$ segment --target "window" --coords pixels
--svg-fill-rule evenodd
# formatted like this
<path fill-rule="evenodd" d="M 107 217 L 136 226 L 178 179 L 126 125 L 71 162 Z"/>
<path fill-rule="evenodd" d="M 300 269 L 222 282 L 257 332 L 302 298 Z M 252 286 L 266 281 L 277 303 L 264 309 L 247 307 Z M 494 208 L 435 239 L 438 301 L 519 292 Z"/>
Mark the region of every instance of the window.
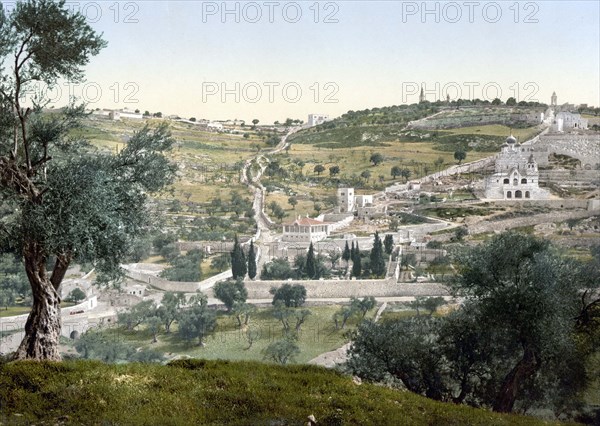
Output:
<path fill-rule="evenodd" d="M 515 193 L 515 198 L 523 198 L 522 195 L 522 191 L 518 190 Z"/>
<path fill-rule="evenodd" d="M 513 180 L 513 186 L 517 186 L 518 184 L 518 180 L 519 179 L 515 178 Z"/>
<path fill-rule="evenodd" d="M 531 192 L 527 191 L 525 193 L 525 198 L 530 198 L 530 193 Z"/>
<path fill-rule="evenodd" d="M 527 184 L 527 179 L 523 178 L 522 180 L 521 178 L 521 184 Z"/>
<path fill-rule="evenodd" d="M 503 180 L 504 185 L 505 184 L 509 184 L 509 179 L 507 178 Z"/>
<path fill-rule="evenodd" d="M 512 193 L 511 191 L 507 191 L 506 196 L 506 198 L 510 199 L 511 197 L 512 199 Z"/>

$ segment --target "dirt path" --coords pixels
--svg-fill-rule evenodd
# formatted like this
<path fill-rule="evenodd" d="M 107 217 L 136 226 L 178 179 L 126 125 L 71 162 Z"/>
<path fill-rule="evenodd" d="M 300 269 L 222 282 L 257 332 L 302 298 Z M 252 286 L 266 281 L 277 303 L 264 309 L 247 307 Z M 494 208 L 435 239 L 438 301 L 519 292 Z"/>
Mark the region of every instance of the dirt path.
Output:
<path fill-rule="evenodd" d="M 339 365 L 344 364 L 348 359 L 347 353 L 351 346 L 353 342 L 349 342 L 341 347 L 335 350 L 324 353 L 308 361 L 308 364 L 317 365 L 323 366 L 327 368 L 334 368 Z M 384 302 L 380 307 L 377 312 L 374 321 L 377 322 L 380 318 L 383 312 L 387 307 L 387 302 Z"/>

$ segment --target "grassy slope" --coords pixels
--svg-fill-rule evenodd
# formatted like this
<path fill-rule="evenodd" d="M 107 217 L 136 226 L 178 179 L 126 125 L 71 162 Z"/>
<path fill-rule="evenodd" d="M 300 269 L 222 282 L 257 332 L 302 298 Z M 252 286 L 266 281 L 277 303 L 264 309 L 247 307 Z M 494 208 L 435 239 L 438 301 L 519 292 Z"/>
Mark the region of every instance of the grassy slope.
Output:
<path fill-rule="evenodd" d="M 24 424 L 32 422 L 51 424 L 69 424 L 186 425 L 190 424 L 303 425 L 310 414 L 315 416 L 319 424 L 434 425 L 528 425 L 548 424 L 529 417 L 501 415 L 468 407 L 435 402 L 408 392 L 401 392 L 368 384 L 357 385 L 349 378 L 324 368 L 309 366 L 282 367 L 250 362 L 201 361 L 197 360 L 166 366 L 136 364 L 108 365 L 97 362 L 72 361 L 60 363 L 23 362 L 0 365 L 0 424 Z"/>

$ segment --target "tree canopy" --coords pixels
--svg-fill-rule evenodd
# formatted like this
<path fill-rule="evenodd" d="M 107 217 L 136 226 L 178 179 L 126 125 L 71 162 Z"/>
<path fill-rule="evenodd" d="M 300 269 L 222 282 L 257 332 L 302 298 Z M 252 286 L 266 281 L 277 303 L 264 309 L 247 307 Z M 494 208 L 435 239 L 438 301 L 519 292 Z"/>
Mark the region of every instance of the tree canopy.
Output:
<path fill-rule="evenodd" d="M 496 236 L 488 242 L 456 255 L 454 261 L 458 274 L 452 284 L 453 293 L 464 300 L 461 307 L 442 317 L 427 315 L 378 323 L 363 322 L 353 338 L 349 364 L 350 370 L 366 379 L 399 381 L 408 389 L 435 399 L 489 407 L 498 412 L 524 411 L 534 408 L 550 408 L 557 412 L 565 412 L 577 404 L 573 397 L 586 385 L 585 361 L 597 346 L 597 322 L 581 320 L 598 305 L 597 297 L 592 296 L 597 291 L 600 273 L 596 260 L 585 264 L 563 255 L 546 241 L 532 236 L 510 232 Z M 442 300 L 432 299 L 418 302 L 432 314 Z"/>
<path fill-rule="evenodd" d="M 8 17 L 0 11 L 0 64 L 13 67 L 8 71 L 2 66 L 2 79 L 0 83 L 0 194 L 2 203 L 10 207 L 12 213 L 3 217 L 0 223 L 2 250 L 12 250 L 23 257 L 26 271 L 32 290 L 34 303 L 25 328 L 25 336 L 15 358 L 59 359 L 58 346 L 61 324 L 58 306 L 61 301 L 57 291 L 71 262 L 91 263 L 106 280 L 119 277 L 119 262 L 128 256 L 135 238 L 147 230 L 151 219 L 146 203 L 149 194 L 160 190 L 173 179 L 175 167 L 163 156 L 174 142 L 165 124 L 153 129 L 146 127 L 135 133 L 123 150 L 117 155 L 94 150 L 82 140 L 75 139 L 71 136 L 84 112 L 84 106 L 73 105 L 51 114 L 42 110 L 48 101 L 39 95 L 30 107 L 21 104 L 22 95 L 41 82 L 52 88 L 61 77 L 79 82 L 83 77 L 83 68 L 106 44 L 87 23 L 84 16 L 67 8 L 64 1 L 30 0 L 17 3 Z M 51 258 L 55 264 L 49 272 L 46 265 Z"/>

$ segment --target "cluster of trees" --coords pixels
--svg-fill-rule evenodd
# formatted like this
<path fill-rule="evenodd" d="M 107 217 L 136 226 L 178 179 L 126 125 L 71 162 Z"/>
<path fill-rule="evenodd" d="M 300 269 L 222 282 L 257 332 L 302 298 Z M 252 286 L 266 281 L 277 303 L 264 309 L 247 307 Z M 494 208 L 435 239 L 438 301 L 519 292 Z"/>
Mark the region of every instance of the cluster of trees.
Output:
<path fill-rule="evenodd" d="M 275 201 L 271 201 L 268 205 L 269 210 L 270 209 L 271 213 L 277 220 L 281 221 L 286 215 L 286 214 L 283 208 Z"/>
<path fill-rule="evenodd" d="M 236 280 L 243 280 L 247 274 L 250 279 L 254 279 L 257 273 L 256 256 L 254 245 L 252 239 L 250 242 L 247 259 L 242 247 L 241 246 L 236 235 L 234 239 L 234 246 L 231 255 L 231 264 L 233 279 Z"/>
<path fill-rule="evenodd" d="M 348 366 L 353 373 L 370 380 L 399 382 L 408 389 L 434 399 L 487 407 L 499 412 L 526 411 L 537 409 L 552 409 L 557 416 L 577 409 L 577 394 L 587 385 L 586 362 L 597 349 L 600 342 L 600 301 L 596 294 L 600 280 L 600 250 L 596 250 L 592 261 L 586 263 L 564 256 L 546 241 L 528 235 L 506 233 L 495 237 L 487 243 L 456 255 L 455 263 L 459 272 L 452 284 L 453 292 L 465 300 L 460 308 L 443 317 L 420 316 L 410 319 L 361 324 L 354 335 Z M 424 308 L 427 301 L 419 301 Z"/>
<path fill-rule="evenodd" d="M 403 168 L 399 166 L 393 166 L 390 172 L 391 176 L 395 179 L 399 176 L 403 177 L 406 181 L 407 181 L 411 174 L 410 170 L 407 168 Z"/>
<path fill-rule="evenodd" d="M 336 329 L 344 329 L 348 321 L 352 318 L 358 318 L 359 320 L 363 320 L 368 312 L 376 306 L 376 301 L 374 297 L 367 297 L 360 299 L 353 297 L 352 296 L 350 305 L 344 306 L 334 313 L 333 318 Z"/>
<path fill-rule="evenodd" d="M 351 275 L 358 278 L 362 277 L 371 276 L 375 278 L 381 278 L 385 276 L 386 272 L 386 263 L 384 254 L 391 255 L 394 244 L 392 235 L 386 235 L 383 243 L 378 232 L 375 233 L 373 246 L 368 254 L 362 254 L 357 241 L 356 245 L 353 241 L 349 247 L 347 240 L 341 258 L 345 261 L 348 266 L 350 261 L 352 261 Z"/>
<path fill-rule="evenodd" d="M 273 295 L 272 305 L 274 306 L 272 313 L 274 318 L 278 320 L 282 325 L 283 337 L 270 343 L 263 351 L 264 359 L 270 360 L 284 365 L 293 360 L 296 355 L 301 352 L 297 344 L 298 334 L 307 318 L 311 315 L 311 311 L 302 307 L 306 299 L 306 290 L 304 286 L 296 284 L 284 284 L 278 288 L 272 287 L 269 292 Z"/>
<path fill-rule="evenodd" d="M 124 312 L 118 313 L 118 323 L 130 331 L 134 331 L 143 324 L 152 336 L 152 343 L 157 342 L 157 337 L 163 330 L 167 334 L 171 333 L 171 327 L 175 321 L 178 325 L 178 334 L 180 338 L 190 343 L 195 342 L 202 346 L 204 337 L 213 331 L 216 325 L 216 315 L 214 310 L 207 308 L 207 297 L 200 292 L 186 301 L 184 293 L 166 292 L 159 307 L 153 300 L 143 301 Z"/>
<path fill-rule="evenodd" d="M 331 274 L 331 270 L 327 265 L 327 259 L 324 255 L 320 254 L 315 255 L 314 248 L 311 243 L 307 255 L 301 254 L 296 257 L 292 265 L 284 258 L 276 258 L 271 261 L 264 264 L 261 273 L 261 279 L 266 280 L 308 279 L 328 278 Z M 339 254 L 329 252 L 330 260 L 332 255 L 335 258 L 333 263 L 339 258 Z"/>
<path fill-rule="evenodd" d="M 165 258 L 169 261 L 170 266 L 161 271 L 160 276 L 170 281 L 191 282 L 197 282 L 202 280 L 202 269 L 201 264 L 204 258 L 203 252 L 199 249 L 194 249 L 189 251 L 184 255 L 177 255 L 173 258 L 171 253 L 163 253 L 169 256 Z"/>
<path fill-rule="evenodd" d="M 299 119 L 295 119 L 287 118 L 283 123 L 283 125 L 287 127 L 291 127 L 293 125 L 300 125 L 304 123 L 304 121 Z M 275 120 L 274 125 L 278 125 L 282 124 L 278 121 L 276 121 Z"/>

